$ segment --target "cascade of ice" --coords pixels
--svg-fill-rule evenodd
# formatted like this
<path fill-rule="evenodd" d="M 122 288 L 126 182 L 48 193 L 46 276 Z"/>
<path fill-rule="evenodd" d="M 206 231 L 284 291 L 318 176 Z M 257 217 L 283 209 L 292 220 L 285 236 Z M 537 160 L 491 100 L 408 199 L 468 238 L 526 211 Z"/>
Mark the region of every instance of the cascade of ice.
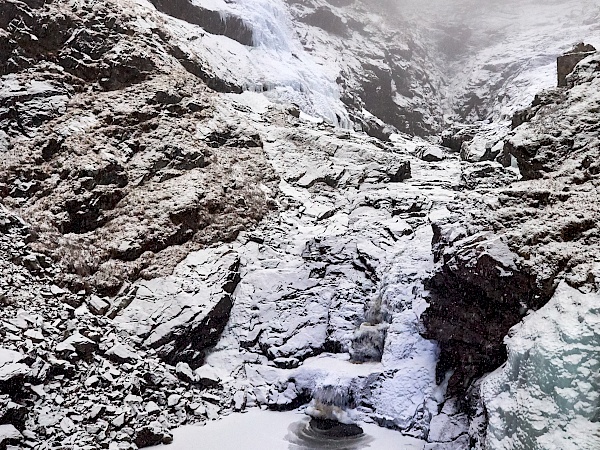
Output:
<path fill-rule="evenodd" d="M 233 46 L 228 48 L 226 52 L 220 52 L 217 58 L 224 58 L 226 63 L 223 67 L 237 67 L 235 74 L 236 81 L 241 83 L 244 89 L 253 92 L 261 92 L 273 101 L 297 104 L 302 111 L 309 115 L 320 117 L 338 126 L 346 128 L 353 127 L 341 99 L 336 79 L 340 69 L 334 64 L 325 67 L 318 64 L 304 49 L 296 35 L 290 15 L 283 0 L 235 0 L 228 2 L 221 0 L 193 0 L 202 7 L 227 13 L 240 17 L 253 28 L 254 47 Z"/>

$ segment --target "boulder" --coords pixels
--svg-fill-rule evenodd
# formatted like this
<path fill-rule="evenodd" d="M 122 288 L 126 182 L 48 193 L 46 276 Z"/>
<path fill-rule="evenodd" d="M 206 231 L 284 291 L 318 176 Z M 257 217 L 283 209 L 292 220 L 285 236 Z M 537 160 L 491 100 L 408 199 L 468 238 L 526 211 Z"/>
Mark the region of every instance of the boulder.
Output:
<path fill-rule="evenodd" d="M 430 146 L 419 149 L 418 154 L 419 158 L 427 162 L 438 162 L 444 160 L 444 153 L 440 147 Z"/>
<path fill-rule="evenodd" d="M 169 433 L 165 432 L 161 424 L 157 422 L 154 422 L 136 431 L 136 435 L 133 442 L 140 448 L 143 448 L 161 444 L 162 443 L 166 444 L 172 442 L 172 437 Z"/>
<path fill-rule="evenodd" d="M 205 349 L 216 343 L 229 318 L 229 314 L 233 305 L 232 294 L 240 279 L 239 270 L 240 258 L 235 252 L 226 252 L 219 257 L 212 255 L 210 251 L 200 251 L 187 256 L 185 270 L 194 270 L 195 286 L 191 289 L 193 293 L 181 294 L 185 290 L 190 291 L 190 287 L 183 289 L 182 284 L 190 282 L 186 274 L 175 274 L 169 277 L 141 283 L 132 302 L 115 319 L 124 326 L 144 338 L 145 345 L 155 349 L 163 360 L 175 366 L 180 362 L 188 364 L 193 370 L 203 363 Z"/>
<path fill-rule="evenodd" d="M 125 344 L 117 343 L 107 350 L 105 354 L 108 359 L 112 361 L 120 364 L 127 363 L 132 363 L 136 362 L 139 358 L 138 354 L 133 348 Z"/>

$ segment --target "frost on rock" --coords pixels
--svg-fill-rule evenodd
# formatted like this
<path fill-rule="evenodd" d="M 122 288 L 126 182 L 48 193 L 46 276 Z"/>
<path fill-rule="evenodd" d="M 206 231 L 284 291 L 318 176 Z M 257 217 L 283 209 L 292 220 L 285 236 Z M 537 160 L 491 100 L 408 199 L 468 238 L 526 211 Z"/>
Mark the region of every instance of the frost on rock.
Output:
<path fill-rule="evenodd" d="M 487 446 L 490 450 L 596 450 L 600 441 L 600 427 L 598 420 L 600 413 L 600 361 L 598 350 L 600 343 L 600 296 L 596 293 L 584 294 L 562 282 L 559 286 L 551 300 L 542 308 L 526 317 L 523 322 L 512 329 L 506 340 L 509 351 L 508 362 L 487 378 L 482 385 L 482 393 L 488 413 Z"/>

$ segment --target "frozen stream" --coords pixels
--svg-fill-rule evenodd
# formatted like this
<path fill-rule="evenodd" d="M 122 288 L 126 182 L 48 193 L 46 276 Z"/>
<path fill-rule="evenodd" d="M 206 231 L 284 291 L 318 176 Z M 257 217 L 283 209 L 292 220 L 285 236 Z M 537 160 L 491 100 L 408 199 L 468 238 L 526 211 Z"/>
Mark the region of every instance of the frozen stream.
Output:
<path fill-rule="evenodd" d="M 372 425 L 364 426 L 365 434 L 357 439 L 339 440 L 335 441 L 306 437 L 305 431 L 308 426 L 308 419 L 302 412 L 296 411 L 280 413 L 255 409 L 244 414 L 233 414 L 215 422 L 211 422 L 205 426 L 186 426 L 174 431 L 174 443 L 168 447 L 155 447 L 176 450 L 208 449 L 213 450 L 236 450 L 242 448 L 246 450 L 356 450 L 360 449 L 393 450 L 401 448 L 405 450 L 419 450 L 423 448 L 423 441 L 408 437 L 402 437 L 396 432 Z"/>
<path fill-rule="evenodd" d="M 208 352 L 203 365 L 189 375 L 212 386 L 206 404 L 198 402 L 198 415 L 214 419 L 229 411 L 241 411 L 259 406 L 280 410 L 291 410 L 311 402 L 313 414 L 346 422 L 359 422 L 372 431 L 374 424 L 402 431 L 405 435 L 423 440 L 428 434 L 431 417 L 437 414 L 444 390 L 436 385 L 437 346 L 419 335 L 419 316 L 426 307 L 421 280 L 433 269 L 431 220 L 448 213 L 445 205 L 454 198 L 453 188 L 459 183 L 459 160 L 448 155 L 443 161 L 427 163 L 414 156 L 431 144 L 398 136 L 394 144 L 383 148 L 366 136 L 332 128 L 307 119 L 295 128 L 288 125 L 289 116 L 276 112 L 260 94 L 229 95 L 237 109 L 249 112 L 243 118 L 223 106 L 213 120 L 225 128 L 229 122 L 243 120 L 249 131 L 260 133 L 267 154 L 280 178 L 277 210 L 251 233 L 242 233 L 235 242 L 192 253 L 178 266 L 172 276 L 141 283 L 135 299 L 119 318 L 124 327 L 146 338 L 151 345 L 165 341 L 172 329 L 180 327 L 194 308 L 203 307 L 209 292 L 214 292 L 223 261 L 239 258 L 241 279 L 233 295 L 234 305 L 218 344 Z M 406 161 L 410 161 L 412 177 L 402 182 L 390 182 Z M 359 364 L 350 362 L 350 355 L 370 353 L 373 361 Z M 276 419 L 282 434 L 293 421 L 288 413 Z M 222 421 L 252 421 L 245 416 Z M 212 424 L 205 430 L 217 430 L 221 425 Z"/>

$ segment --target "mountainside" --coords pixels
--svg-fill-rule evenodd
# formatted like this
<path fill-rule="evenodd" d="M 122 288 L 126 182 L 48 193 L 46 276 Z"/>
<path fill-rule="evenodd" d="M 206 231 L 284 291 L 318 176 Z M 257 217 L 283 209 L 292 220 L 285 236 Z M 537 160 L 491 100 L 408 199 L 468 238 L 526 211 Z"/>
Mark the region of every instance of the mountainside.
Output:
<path fill-rule="evenodd" d="M 599 311 L 600 244 L 598 182 L 600 55 L 592 46 L 578 46 L 557 63 L 556 58 L 581 40 L 600 48 L 600 7 L 595 0 L 504 2 L 464 0 L 285 0 L 5 0 L 0 11 L 0 449 L 31 448 L 133 449 L 174 442 L 174 448 L 191 448 L 201 441 L 229 449 L 227 424 L 270 439 L 247 443 L 248 448 L 396 448 L 439 450 L 490 449 L 595 449 L 600 444 Z M 260 408 L 279 411 L 276 416 L 237 413 Z M 223 425 L 186 428 L 182 425 L 215 422 Z"/>

